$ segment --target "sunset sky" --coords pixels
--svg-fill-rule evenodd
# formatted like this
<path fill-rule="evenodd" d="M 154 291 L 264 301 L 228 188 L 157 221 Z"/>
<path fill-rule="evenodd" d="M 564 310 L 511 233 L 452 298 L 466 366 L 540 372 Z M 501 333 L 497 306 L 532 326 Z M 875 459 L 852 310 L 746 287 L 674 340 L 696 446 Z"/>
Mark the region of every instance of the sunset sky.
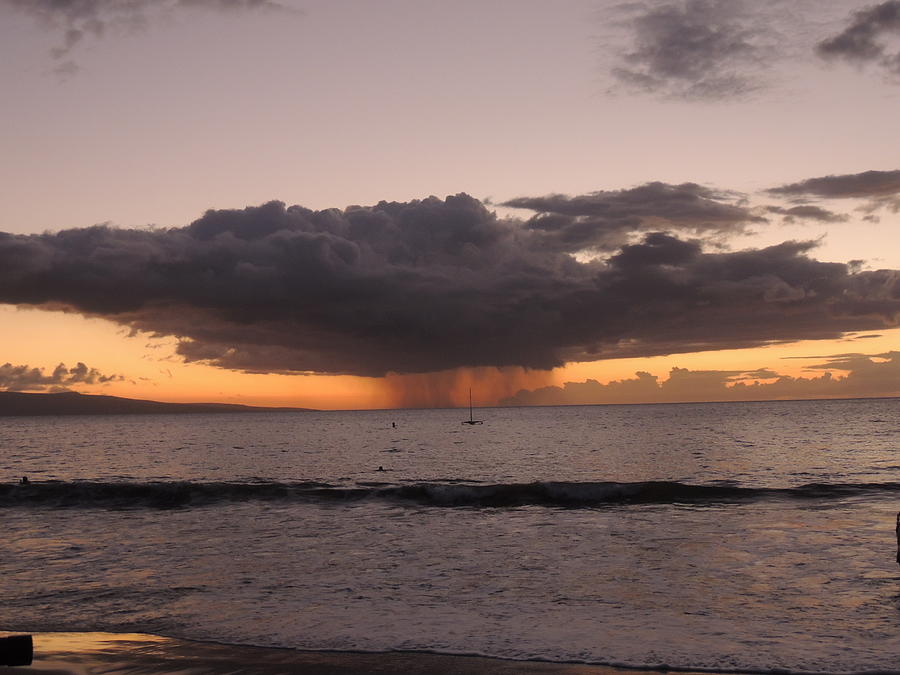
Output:
<path fill-rule="evenodd" d="M 606 0 L 0 0 L 2 124 L 0 139 L 0 390 L 53 391 L 62 389 L 168 401 L 215 401 L 332 409 L 464 404 L 471 385 L 479 403 L 561 404 L 900 395 L 900 1 L 812 0 L 629 2 Z"/>

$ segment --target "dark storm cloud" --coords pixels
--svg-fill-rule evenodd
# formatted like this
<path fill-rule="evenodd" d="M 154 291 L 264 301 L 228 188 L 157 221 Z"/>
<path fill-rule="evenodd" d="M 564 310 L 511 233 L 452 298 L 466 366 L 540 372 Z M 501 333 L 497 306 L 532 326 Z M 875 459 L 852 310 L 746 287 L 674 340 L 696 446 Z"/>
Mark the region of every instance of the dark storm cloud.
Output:
<path fill-rule="evenodd" d="M 687 0 L 682 2 L 656 3 L 634 3 L 624 6 L 630 17 L 627 24 L 632 42 L 611 74 L 629 88 L 675 98 L 713 100 L 742 96 L 759 88 L 761 84 L 755 73 L 775 52 L 770 31 L 761 20 L 744 11 L 743 3 L 732 0 Z"/>
<path fill-rule="evenodd" d="M 690 183 L 675 185 L 658 182 L 652 182 L 631 189 L 612 191 L 601 191 L 573 197 L 562 195 L 520 198 L 505 202 L 503 206 L 533 210 L 539 213 L 526 223 L 526 227 L 542 237 L 546 246 L 562 251 L 597 250 L 614 250 L 625 244 L 633 233 L 660 230 L 678 230 L 695 234 L 740 232 L 750 223 L 765 222 L 763 218 L 739 202 L 735 195 Z"/>
<path fill-rule="evenodd" d="M 892 35 L 900 35 L 900 0 L 886 0 L 888 1 L 858 11 L 853 14 L 849 25 L 840 33 L 820 42 L 815 49 L 821 57 L 828 59 L 839 59 L 858 64 L 876 64 L 894 77 L 900 77 L 900 51 L 893 51 L 888 47 L 886 37 Z"/>
<path fill-rule="evenodd" d="M 45 373 L 43 369 L 24 365 L 13 366 L 10 362 L 0 365 L 0 389 L 11 391 L 26 391 L 59 390 L 77 384 L 99 384 L 115 381 L 122 381 L 124 377 L 117 375 L 106 376 L 94 368 L 90 368 L 79 361 L 75 367 L 67 368 L 62 362 L 49 374 Z"/>
<path fill-rule="evenodd" d="M 77 64 L 69 58 L 73 49 L 87 38 L 100 38 L 109 31 L 131 31 L 144 28 L 152 17 L 175 10 L 192 8 L 217 11 L 243 10 L 248 11 L 271 10 L 285 10 L 283 6 L 271 0 L 0 0 L 0 5 L 5 5 L 33 16 L 43 24 L 58 32 L 60 43 L 50 51 L 57 63 L 57 72 L 64 75 L 74 74 L 78 68 Z"/>
<path fill-rule="evenodd" d="M 544 234 L 517 221 L 499 219 L 480 202 L 464 195 L 317 211 L 275 202 L 241 210 L 210 211 L 187 227 L 167 230 L 128 230 L 99 226 L 38 235 L 0 234 L 0 302 L 72 311 L 107 318 L 138 331 L 179 337 L 182 357 L 245 371 L 348 373 L 375 376 L 388 372 L 423 373 L 465 366 L 519 366 L 543 370 L 567 362 L 754 346 L 779 341 L 838 337 L 848 331 L 872 331 L 894 322 L 900 310 L 900 282 L 895 270 L 859 271 L 845 264 L 819 262 L 808 256 L 813 244 L 792 242 L 757 250 L 706 253 L 698 242 L 659 232 L 646 234 L 641 242 L 623 246 L 605 260 L 581 260 L 547 245 Z"/>
<path fill-rule="evenodd" d="M 500 402 L 505 405 L 578 405 L 612 403 L 756 400 L 827 397 L 888 396 L 900 394 L 900 351 L 874 355 L 854 354 L 831 358 L 825 363 L 808 366 L 809 370 L 825 370 L 823 374 L 810 377 L 792 377 L 767 369 L 752 371 L 695 371 L 674 367 L 665 381 L 644 371 L 635 373 L 635 377 L 603 383 L 590 379 L 583 382 L 567 382 L 563 385 L 521 390 L 515 395 Z"/>

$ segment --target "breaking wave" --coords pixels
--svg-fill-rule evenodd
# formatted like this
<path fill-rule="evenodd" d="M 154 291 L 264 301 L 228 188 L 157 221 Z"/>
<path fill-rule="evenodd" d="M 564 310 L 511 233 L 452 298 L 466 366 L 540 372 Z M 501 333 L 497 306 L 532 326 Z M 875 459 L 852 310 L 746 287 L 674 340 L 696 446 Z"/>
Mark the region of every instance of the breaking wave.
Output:
<path fill-rule="evenodd" d="M 735 503 L 773 499 L 810 499 L 825 500 L 900 492 L 900 483 L 816 483 L 787 488 L 767 488 L 745 487 L 728 484 L 698 485 L 664 481 L 622 483 L 614 482 L 536 482 L 524 484 L 464 484 L 460 482 L 422 482 L 405 485 L 359 484 L 351 487 L 315 482 L 280 483 L 276 482 L 235 483 L 217 482 L 144 482 L 46 481 L 22 485 L 0 485 L 0 507 L 123 508 L 179 508 L 227 503 L 260 501 L 304 503 L 334 503 L 370 500 L 438 507 L 510 507 L 533 506 L 583 508 L 636 504 L 700 504 Z"/>

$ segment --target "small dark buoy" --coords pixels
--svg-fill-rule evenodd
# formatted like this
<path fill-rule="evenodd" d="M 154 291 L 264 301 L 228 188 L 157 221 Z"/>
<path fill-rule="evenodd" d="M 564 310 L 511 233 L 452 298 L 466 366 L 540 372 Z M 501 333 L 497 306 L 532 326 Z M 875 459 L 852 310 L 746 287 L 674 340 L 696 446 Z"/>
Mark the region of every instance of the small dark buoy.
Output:
<path fill-rule="evenodd" d="M 392 428 L 396 428 L 396 423 L 394 422 L 392 422 Z"/>
<path fill-rule="evenodd" d="M 380 472 L 382 472 L 386 470 L 382 467 L 384 466 L 379 466 L 377 470 Z"/>
<path fill-rule="evenodd" d="M 29 480 L 26 475 L 21 478 L 20 484 L 23 485 L 27 485 L 29 484 Z"/>
<path fill-rule="evenodd" d="M 23 666 L 31 666 L 33 658 L 33 643 L 31 635 L 18 635 L 2 638 L 0 638 L 0 666 L 8 666 L 12 667 Z"/>

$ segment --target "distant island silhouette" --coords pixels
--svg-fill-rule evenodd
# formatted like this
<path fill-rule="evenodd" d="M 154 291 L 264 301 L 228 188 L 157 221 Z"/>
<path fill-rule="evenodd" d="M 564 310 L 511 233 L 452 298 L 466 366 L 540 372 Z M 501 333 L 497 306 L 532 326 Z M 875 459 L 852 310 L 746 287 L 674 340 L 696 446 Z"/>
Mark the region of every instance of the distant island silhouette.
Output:
<path fill-rule="evenodd" d="M 90 395 L 73 392 L 51 393 L 31 393 L 0 391 L 0 416 L 75 415 L 136 414 L 240 413 L 269 412 L 307 412 L 313 409 L 284 407 L 260 407 L 235 404 L 213 403 L 170 403 L 102 395 Z"/>

